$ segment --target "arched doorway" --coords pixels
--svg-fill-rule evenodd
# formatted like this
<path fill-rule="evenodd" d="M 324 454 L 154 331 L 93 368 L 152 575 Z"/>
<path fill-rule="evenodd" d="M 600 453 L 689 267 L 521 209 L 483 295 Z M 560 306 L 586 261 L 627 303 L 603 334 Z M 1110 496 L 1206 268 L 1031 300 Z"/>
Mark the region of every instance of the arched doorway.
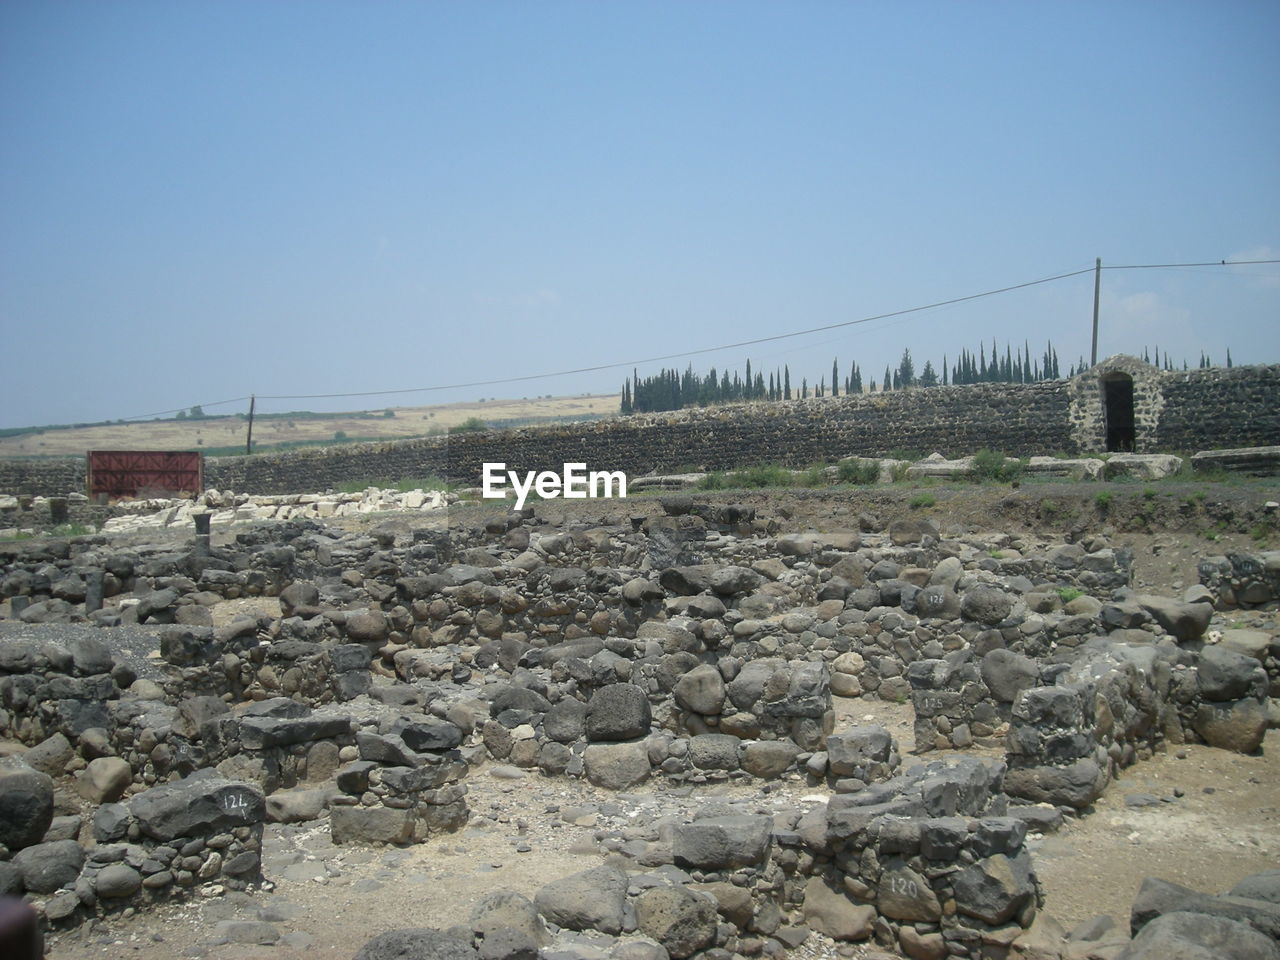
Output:
<path fill-rule="evenodd" d="M 1135 447 L 1134 388 L 1133 377 L 1126 373 L 1114 372 L 1102 376 L 1102 392 L 1107 452 L 1133 452 Z"/>

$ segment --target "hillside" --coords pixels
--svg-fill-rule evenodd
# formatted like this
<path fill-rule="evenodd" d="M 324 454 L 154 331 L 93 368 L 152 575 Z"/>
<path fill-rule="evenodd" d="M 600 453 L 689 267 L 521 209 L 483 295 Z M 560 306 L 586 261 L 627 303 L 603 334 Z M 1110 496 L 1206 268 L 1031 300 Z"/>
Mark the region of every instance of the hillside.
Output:
<path fill-rule="evenodd" d="M 586 395 L 575 397 L 489 400 L 417 407 L 390 407 L 393 416 L 386 416 L 383 408 L 359 413 L 310 414 L 292 417 L 268 414 L 254 417 L 254 443 L 258 450 L 285 443 L 312 443 L 332 441 L 340 433 L 351 439 L 386 440 L 442 433 L 474 417 L 497 426 L 515 426 L 525 422 L 547 422 L 553 419 L 593 418 L 618 414 L 619 395 Z M 83 455 L 87 450 L 102 449 L 162 450 L 244 448 L 247 424 L 243 414 L 194 420 L 157 420 L 60 429 L 0 438 L 0 457 Z"/>

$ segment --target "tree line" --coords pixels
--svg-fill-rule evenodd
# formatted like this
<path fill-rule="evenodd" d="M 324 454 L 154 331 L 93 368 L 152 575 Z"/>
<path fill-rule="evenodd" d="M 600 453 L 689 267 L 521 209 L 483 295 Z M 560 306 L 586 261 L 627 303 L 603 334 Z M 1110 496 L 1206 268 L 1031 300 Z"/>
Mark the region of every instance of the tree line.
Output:
<path fill-rule="evenodd" d="M 896 368 L 887 364 L 880 381 L 873 377 L 864 384 L 862 369 L 854 360 L 843 374 L 838 358 L 833 359 L 829 378 L 820 375 L 811 386 L 806 376 L 794 387 L 788 364 L 770 371 L 767 375 L 747 361 L 745 374 L 713 367 L 704 375 L 695 372 L 691 363 L 683 372 L 673 367 L 641 379 L 635 370 L 623 383 L 620 411 L 624 414 L 665 411 L 686 407 L 758 400 L 772 401 L 980 383 L 1031 383 L 1062 378 L 1058 354 L 1050 341 L 1038 356 L 1033 356 L 1026 340 L 1020 350 L 1007 343 L 1002 351 L 994 338 L 989 349 L 983 341 L 976 353 L 965 348 L 952 364 L 945 355 L 938 369 L 928 359 L 918 373 L 909 348 L 905 349 Z M 1143 360 L 1169 372 L 1177 369 L 1166 351 L 1163 355 L 1157 345 L 1154 362 L 1148 349 L 1144 347 Z M 1068 369 L 1068 378 L 1088 368 L 1082 356 Z M 1201 353 L 1199 368 L 1212 367 L 1211 357 Z M 1233 366 L 1228 350 L 1226 367 Z M 1189 369 L 1184 359 L 1180 369 Z"/>

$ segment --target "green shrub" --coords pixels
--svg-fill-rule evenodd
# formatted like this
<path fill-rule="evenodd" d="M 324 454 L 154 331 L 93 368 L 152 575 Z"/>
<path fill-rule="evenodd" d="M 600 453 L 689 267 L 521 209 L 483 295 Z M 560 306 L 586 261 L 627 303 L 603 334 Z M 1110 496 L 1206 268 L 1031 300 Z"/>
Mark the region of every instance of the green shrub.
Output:
<path fill-rule="evenodd" d="M 973 478 L 979 482 L 1009 482 L 1020 477 L 1024 469 L 1024 464 L 1019 460 L 1006 458 L 1002 452 L 984 449 L 977 452 L 973 457 Z"/>
<path fill-rule="evenodd" d="M 890 473 L 892 482 L 897 483 L 906 482 L 909 478 L 908 471 L 911 465 L 910 463 L 903 462 L 895 463 L 891 468 Z"/>
<path fill-rule="evenodd" d="M 794 482 L 798 486 L 809 488 L 816 488 L 826 486 L 831 483 L 827 473 L 827 468 L 821 464 L 815 464 L 807 468 L 794 478 Z"/>
<path fill-rule="evenodd" d="M 932 494 L 926 493 L 920 493 L 913 497 L 909 502 L 909 507 L 913 509 L 926 508 L 934 506 L 936 501 Z"/>
<path fill-rule="evenodd" d="M 795 478 L 791 471 L 781 465 L 771 464 L 751 467 L 734 471 L 729 474 L 728 480 L 731 486 L 747 488 L 780 487 L 793 486 Z"/>
<path fill-rule="evenodd" d="M 837 478 L 840 483 L 863 485 L 870 485 L 878 482 L 880 473 L 880 462 L 875 459 L 850 458 L 837 463 Z"/>
<path fill-rule="evenodd" d="M 1064 587 L 1057 591 L 1059 597 L 1064 604 L 1066 604 L 1084 595 L 1084 591 L 1074 587 Z"/>
<path fill-rule="evenodd" d="M 1104 513 L 1108 511 L 1114 499 L 1114 494 L 1110 491 L 1101 491 L 1095 497 L 1095 502 L 1099 509 Z"/>

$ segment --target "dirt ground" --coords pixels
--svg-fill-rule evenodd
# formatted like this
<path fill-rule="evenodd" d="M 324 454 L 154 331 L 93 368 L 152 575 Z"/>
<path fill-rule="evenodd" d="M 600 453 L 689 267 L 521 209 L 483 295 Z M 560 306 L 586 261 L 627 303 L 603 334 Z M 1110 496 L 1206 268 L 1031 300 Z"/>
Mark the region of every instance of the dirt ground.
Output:
<path fill-rule="evenodd" d="M 625 836 L 627 822 L 691 810 L 696 804 L 737 802 L 750 812 L 767 813 L 813 802 L 827 793 L 794 780 L 769 786 L 710 786 L 693 796 L 658 783 L 617 795 L 577 781 L 546 779 L 535 773 L 519 779 L 504 779 L 511 769 L 490 764 L 468 777 L 473 822 L 461 833 L 404 849 L 333 846 L 325 823 L 267 827 L 263 869 L 274 889 L 196 899 L 127 918 L 119 917 L 50 939 L 50 957 L 68 960 L 128 956 L 149 960 L 202 957 L 211 960 L 348 960 L 375 933 L 402 926 L 447 926 L 464 920 L 470 905 L 492 889 L 512 889 L 532 898 L 544 883 L 601 863 L 608 854 L 602 839 Z M 1071 819 L 1056 833 L 1031 839 L 1030 846 L 1046 897 L 1045 911 L 1067 928 L 1104 913 L 1127 927 L 1128 909 L 1144 877 L 1157 876 L 1208 892 L 1223 892 L 1247 874 L 1280 866 L 1280 731 L 1271 731 L 1261 755 L 1248 758 L 1201 746 L 1179 747 L 1128 769 L 1087 816 Z M 885 724 L 902 744 L 904 766 L 944 755 L 911 756 L 911 709 L 905 705 L 837 699 L 838 729 L 869 722 Z M 282 939 L 272 946 L 223 942 L 217 923 L 224 920 L 269 921 Z M 1130 807 L 1125 800 L 1144 793 L 1160 799 L 1152 806 Z M 812 945 L 830 955 L 833 943 Z M 863 947 L 844 955 L 866 955 Z"/>
<path fill-rule="evenodd" d="M 270 889 L 202 897 L 139 915 L 114 917 L 50 939 L 50 957 L 65 960 L 108 957 L 312 960 L 349 960 L 366 940 L 388 928 L 449 925 L 465 919 L 470 905 L 488 891 L 506 887 L 531 897 L 545 882 L 602 863 L 612 838 L 625 838 L 628 825 L 708 803 L 740 803 L 754 813 L 816 802 L 826 791 L 800 783 L 700 787 L 695 795 L 654 782 L 627 794 L 608 794 L 580 781 L 529 776 L 507 780 L 504 769 L 488 764 L 468 776 L 472 821 L 463 832 L 404 849 L 333 846 L 325 822 L 295 826 L 268 825 L 263 865 Z M 1127 928 L 1128 909 L 1144 877 L 1154 875 L 1212 893 L 1223 892 L 1248 873 L 1280 867 L 1280 731 L 1272 730 L 1259 756 L 1245 757 L 1200 746 L 1176 747 L 1127 769 L 1088 815 L 1070 819 L 1058 832 L 1029 841 L 1046 897 L 1045 911 L 1067 928 L 1103 913 Z M 1263 484 L 1228 489 L 1220 496 L 1234 522 L 1211 529 L 1204 514 L 1126 529 L 1133 514 L 1116 509 L 1109 521 L 1095 516 L 1078 531 L 1060 512 L 1046 519 L 1036 504 L 1001 510 L 1010 493 L 997 488 L 962 491 L 928 510 L 944 535 L 999 530 L 1013 539 L 1060 541 L 1099 532 L 1135 550 L 1135 587 L 1173 595 L 1196 582 L 1196 558 L 1235 549 L 1275 548 L 1274 533 L 1250 528 L 1277 488 Z M 788 529 L 856 529 L 859 513 L 872 512 L 884 522 L 912 512 L 905 495 L 748 493 L 718 498 L 758 503 Z M 942 755 L 913 756 L 910 705 L 837 699 L 837 730 L 868 721 L 884 724 L 898 738 L 906 765 Z M 642 497 L 617 504 L 553 502 L 536 505 L 550 519 L 613 523 L 661 511 L 656 497 Z M 266 920 L 282 939 L 270 946 L 227 942 L 222 920 Z M 472 526 L 503 507 L 489 503 L 450 510 L 450 524 Z M 1086 513 L 1095 494 L 1067 489 L 1036 492 Z M 215 609 L 219 622 L 242 610 L 271 614 L 273 601 L 256 598 Z M 1232 619 L 1275 632 L 1278 613 L 1232 614 Z M 834 958 L 836 945 L 815 936 L 796 955 Z M 867 948 L 841 946 L 841 956 L 869 956 Z M 1125 489 L 1140 510 L 1152 499 Z M 361 525 L 397 524 L 398 518 L 383 516 Z M 978 748 L 980 755 L 1003 756 L 997 748 Z M 1169 505 L 1189 499 L 1170 492 Z"/>
<path fill-rule="evenodd" d="M 390 408 L 395 415 L 387 418 L 381 408 L 371 417 L 337 413 L 291 418 L 260 415 L 264 412 L 260 406 L 253 430 L 255 447 L 263 448 L 287 442 L 331 441 L 339 430 L 352 438 L 391 439 L 441 433 L 473 417 L 489 422 L 543 418 L 557 418 L 618 415 L 620 395 L 591 396 L 492 400 L 427 406 Z M 52 430 L 0 438 L 0 456 L 83 456 L 86 450 L 175 450 L 243 446 L 246 441 L 247 400 L 238 412 L 233 408 L 210 409 L 208 419 L 149 420 Z"/>

